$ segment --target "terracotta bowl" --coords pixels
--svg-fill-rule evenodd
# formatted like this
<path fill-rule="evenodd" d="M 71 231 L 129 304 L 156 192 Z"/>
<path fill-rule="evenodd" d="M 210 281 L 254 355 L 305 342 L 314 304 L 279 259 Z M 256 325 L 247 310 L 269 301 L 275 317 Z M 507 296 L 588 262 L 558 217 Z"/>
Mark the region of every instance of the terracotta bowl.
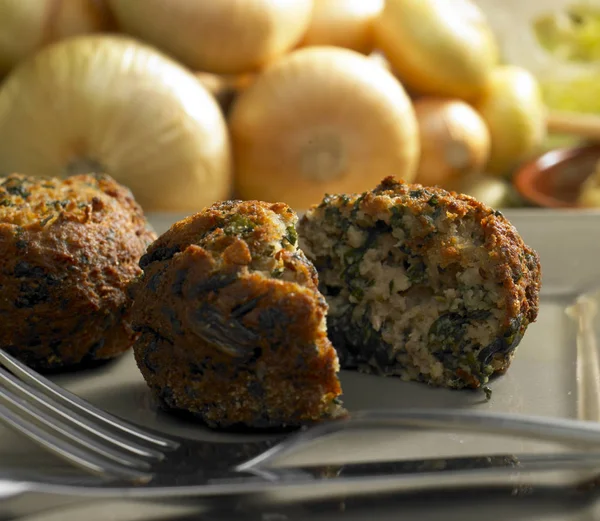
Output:
<path fill-rule="evenodd" d="M 514 184 L 517 190 L 524 199 L 537 206 L 552 208 L 576 208 L 581 185 L 595 170 L 600 162 L 600 144 L 595 144 L 577 147 L 561 149 L 550 151 L 525 164 L 519 168 L 514 177 Z"/>

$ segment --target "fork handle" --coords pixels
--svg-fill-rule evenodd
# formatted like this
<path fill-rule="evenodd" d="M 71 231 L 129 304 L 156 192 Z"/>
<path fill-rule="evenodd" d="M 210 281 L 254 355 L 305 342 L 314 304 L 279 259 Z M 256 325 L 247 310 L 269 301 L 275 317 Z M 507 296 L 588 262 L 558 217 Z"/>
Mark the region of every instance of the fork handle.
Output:
<path fill-rule="evenodd" d="M 600 117 L 596 114 L 569 112 L 571 111 L 551 111 L 547 116 L 547 128 L 550 133 L 569 134 L 579 137 L 596 141 L 600 141 Z"/>
<path fill-rule="evenodd" d="M 372 427 L 408 427 L 490 434 L 521 437 L 564 444 L 577 448 L 600 446 L 600 423 L 574 419 L 537 416 L 527 416 L 520 414 L 500 413 L 471 410 L 451 409 L 408 409 L 404 410 L 368 410 L 355 413 L 347 421 L 346 428 Z"/>
<path fill-rule="evenodd" d="M 364 429 L 373 430 L 384 428 L 415 428 L 498 435 L 523 437 L 541 441 L 560 443 L 577 448 L 600 446 L 600 423 L 586 421 L 535 416 L 527 416 L 504 413 L 493 413 L 455 409 L 407 409 L 403 410 L 368 410 L 351 413 L 348 418 L 322 423 L 292 436 L 260 455 L 238 466 L 236 470 L 247 470 L 266 467 L 277 458 L 297 451 L 314 441 L 343 431 Z"/>
<path fill-rule="evenodd" d="M 0 521 L 7 521 L 55 508 L 69 506 L 92 500 L 114 500 L 181 505 L 187 499 L 198 505 L 207 505 L 202 500 L 208 498 L 228 502 L 233 496 L 250 495 L 267 501 L 275 493 L 277 501 L 311 499 L 332 500 L 392 492 L 398 494 L 429 493 L 449 493 L 458 498 L 472 498 L 474 494 L 490 489 L 501 489 L 513 495 L 524 489 L 528 494 L 545 489 L 552 493 L 584 494 L 587 490 L 593 493 L 597 480 L 597 470 L 600 465 L 600 453 L 588 454 L 574 454 L 564 453 L 482 457 L 468 457 L 443 460 L 433 458 L 422 460 L 335 465 L 318 468 L 274 468 L 272 479 L 267 475 L 271 470 L 247 479 L 240 478 L 236 481 L 213 482 L 201 486 L 137 487 L 122 488 L 118 486 L 88 487 L 76 483 L 59 487 L 41 483 L 31 483 L 29 489 L 2 502 Z M 2 485 L 2 476 L 0 471 L 0 488 Z"/>

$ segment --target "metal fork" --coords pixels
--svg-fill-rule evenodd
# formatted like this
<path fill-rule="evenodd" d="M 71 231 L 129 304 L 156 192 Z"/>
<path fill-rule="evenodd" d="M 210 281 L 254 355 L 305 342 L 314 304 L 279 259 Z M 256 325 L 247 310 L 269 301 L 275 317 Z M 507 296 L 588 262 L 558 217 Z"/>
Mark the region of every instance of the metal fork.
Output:
<path fill-rule="evenodd" d="M 258 441 L 231 443 L 200 441 L 168 436 L 128 423 L 97 408 L 48 380 L 4 352 L 0 350 L 0 420 L 48 450 L 96 476 L 93 480 L 82 474 L 74 477 L 30 476 L 0 471 L 0 499 L 33 491 L 66 496 L 161 499 L 211 497 L 243 493 L 261 493 L 287 489 L 300 489 L 325 494 L 378 491 L 388 487 L 405 491 L 473 486 L 508 481 L 514 484 L 515 475 L 524 478 L 542 472 L 549 474 L 558 470 L 595 471 L 600 468 L 600 452 L 568 452 L 551 454 L 478 456 L 455 458 L 438 458 L 334 465 L 283 467 L 274 464 L 283 456 L 304 449 L 313 442 L 344 431 L 388 428 L 401 429 L 412 428 L 499 434 L 559 442 L 581 450 L 600 445 L 600 424 L 582 421 L 455 410 L 428 409 L 364 411 L 352 413 L 348 418 L 323 423 L 286 436 Z"/>

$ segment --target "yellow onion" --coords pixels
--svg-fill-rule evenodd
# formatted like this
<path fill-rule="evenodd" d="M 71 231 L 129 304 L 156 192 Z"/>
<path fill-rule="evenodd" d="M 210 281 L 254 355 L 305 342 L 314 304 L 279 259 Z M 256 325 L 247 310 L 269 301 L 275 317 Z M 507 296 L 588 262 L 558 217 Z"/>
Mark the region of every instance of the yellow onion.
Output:
<path fill-rule="evenodd" d="M 113 36 L 84 36 L 62 41 L 44 49 L 15 69 L 0 89 L 0 172 L 19 172 L 32 175 L 57 176 L 101 170 L 129 187 L 146 210 L 194 211 L 228 195 L 230 184 L 230 150 L 226 124 L 216 102 L 193 74 L 157 51 L 128 38 Z"/>
<path fill-rule="evenodd" d="M 413 102 L 418 123 L 421 146 L 421 152 L 416 181 L 425 185 L 438 185 L 446 188 L 449 183 L 471 172 L 480 172 L 487 162 L 490 150 L 490 136 L 485 123 L 477 112 L 466 101 L 436 98 L 422 98 Z"/>
<path fill-rule="evenodd" d="M 47 44 L 72 36 L 105 30 L 111 27 L 111 17 L 103 0 L 0 0 L 0 77 L 27 56 Z"/>
<path fill-rule="evenodd" d="M 408 90 L 416 93 L 470 99 L 479 93 L 498 58 L 497 44 L 487 21 L 477 6 L 469 0 L 386 0 L 384 9 L 375 25 L 375 45 L 382 50 Z"/>
<path fill-rule="evenodd" d="M 491 135 L 491 151 L 487 171 L 499 175 L 510 175 L 515 166 L 535 152 L 546 137 L 546 110 L 538 84 L 532 74 L 518 66 L 500 66 L 492 72 L 481 96 L 474 104 L 486 123 Z"/>
<path fill-rule="evenodd" d="M 126 32 L 150 43 L 167 52 L 194 70 L 228 74 L 247 72 L 258 68 L 282 55 L 298 43 L 307 28 L 311 15 L 313 0 L 168 0 L 108 0 L 120 27 Z"/>
<path fill-rule="evenodd" d="M 309 47 L 293 52 L 267 69 L 236 100 L 229 117 L 236 171 L 236 188 L 242 198 L 285 202 L 300 210 L 317 201 L 327 192 L 354 192 L 370 189 L 385 176 L 392 175 L 411 181 L 414 177 L 418 156 L 418 136 L 412 105 L 402 86 L 393 75 L 368 57 L 350 50 L 332 47 Z"/>
<path fill-rule="evenodd" d="M 366 54 L 373 50 L 374 42 L 374 33 L 373 28 L 375 19 L 380 13 L 384 5 L 384 0 L 316 0 L 314 6 L 310 24 L 301 44 L 303 46 L 337 46 L 351 49 Z"/>

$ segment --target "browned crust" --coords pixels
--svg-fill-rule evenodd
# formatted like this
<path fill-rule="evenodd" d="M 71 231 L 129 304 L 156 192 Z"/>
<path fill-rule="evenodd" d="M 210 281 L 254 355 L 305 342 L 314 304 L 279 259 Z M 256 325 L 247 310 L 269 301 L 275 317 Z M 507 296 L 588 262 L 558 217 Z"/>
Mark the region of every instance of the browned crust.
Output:
<path fill-rule="evenodd" d="M 2 288 L 0 315 L 7 326 L 0 330 L 0 346 L 39 370 L 70 367 L 90 361 L 113 358 L 130 347 L 135 337 L 128 320 L 131 302 L 126 291 L 128 284 L 142 272 L 137 264 L 147 245 L 156 236 L 148 228 L 142 210 L 135 202 L 130 192 L 107 176 L 83 175 L 62 180 L 29 177 L 15 174 L 0 179 L 0 250 L 3 262 L 0 268 L 0 284 Z"/>
<path fill-rule="evenodd" d="M 337 356 L 321 325 L 328 307 L 317 289 L 316 270 L 292 244 L 273 254 L 268 245 L 283 238 L 274 222 L 280 220 L 284 228 L 295 224 L 296 216 L 286 205 L 257 202 L 230 201 L 217 204 L 176 224 L 153 244 L 140 262 L 145 274 L 134 287 L 135 302 L 133 312 L 134 326 L 143 333 L 133 348 L 139 368 L 151 388 L 169 407 L 191 411 L 212 427 L 227 427 L 240 424 L 260 428 L 291 426 L 315 421 L 333 412 L 332 401 L 342 392 L 336 374 L 338 367 Z M 280 280 L 255 268 L 264 258 L 274 258 L 284 266 L 287 274 Z M 252 229 L 241 229 L 248 219 L 255 225 Z"/>

